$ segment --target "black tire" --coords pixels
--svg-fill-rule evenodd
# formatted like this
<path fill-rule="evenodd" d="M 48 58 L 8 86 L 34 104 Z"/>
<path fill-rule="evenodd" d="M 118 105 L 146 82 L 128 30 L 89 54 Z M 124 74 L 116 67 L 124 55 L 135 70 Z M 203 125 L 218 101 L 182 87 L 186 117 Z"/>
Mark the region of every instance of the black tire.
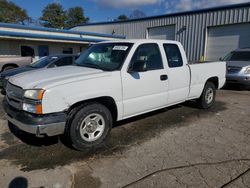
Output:
<path fill-rule="evenodd" d="M 3 71 L 5 71 L 16 68 L 18 67 L 10 65 L 5 67 L 4 66 Z"/>
<path fill-rule="evenodd" d="M 207 109 L 211 107 L 214 104 L 216 95 L 216 88 L 214 84 L 215 83 L 209 82 L 206 83 L 201 96 L 198 100 L 199 107 L 203 109 Z M 208 99 L 208 92 L 213 93 L 212 96 L 212 98 L 211 96 L 209 101 Z"/>
<path fill-rule="evenodd" d="M 77 108 L 72 110 L 71 114 L 69 116 L 69 120 L 67 123 L 65 131 L 65 135 L 75 149 L 80 150 L 84 150 L 96 147 L 101 145 L 105 140 L 108 136 L 112 128 L 112 122 L 113 124 L 112 116 L 109 110 L 104 105 L 97 103 L 87 103 Z M 104 129 L 102 133 L 100 134 L 99 138 L 93 141 L 87 141 L 83 139 L 87 137 L 82 136 L 80 131 L 82 122 L 91 114 L 96 114 L 102 117 L 104 121 Z M 96 132 L 92 133 L 95 134 Z"/>

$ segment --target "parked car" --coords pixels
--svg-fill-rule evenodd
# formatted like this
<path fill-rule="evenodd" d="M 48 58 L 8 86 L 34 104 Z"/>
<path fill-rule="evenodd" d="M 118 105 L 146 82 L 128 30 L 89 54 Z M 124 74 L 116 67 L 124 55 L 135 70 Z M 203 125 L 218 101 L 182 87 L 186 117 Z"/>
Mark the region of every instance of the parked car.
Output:
<path fill-rule="evenodd" d="M 242 49 L 238 49 L 229 53 L 226 57 L 221 60 L 226 61 L 227 67 L 226 82 L 229 83 L 235 83 L 247 86 L 249 87 L 250 85 L 250 48 L 246 48 Z"/>
<path fill-rule="evenodd" d="M 221 62 L 202 63 L 191 65 L 188 64 L 185 52 L 180 42 L 160 40 L 122 40 L 120 41 L 104 42 L 95 44 L 85 51 L 81 55 L 76 61 L 76 66 L 61 67 L 53 69 L 41 70 L 24 74 L 17 75 L 9 79 L 6 89 L 7 94 L 3 102 L 8 121 L 24 131 L 40 136 L 51 136 L 63 134 L 70 140 L 75 148 L 81 150 L 101 144 L 107 137 L 112 127 L 114 121 L 118 121 L 176 104 L 189 100 L 196 99 L 201 108 L 210 108 L 215 102 L 216 89 L 220 89 L 225 84 L 226 64 Z"/>
<path fill-rule="evenodd" d="M 79 57 L 79 54 L 73 54 L 75 55 L 69 54 L 71 55 L 52 55 L 44 57 L 35 62 L 25 66 L 4 71 L 5 72 L 0 73 L 0 87 L 2 90 L 5 86 L 10 76 L 14 76 L 14 75 L 30 71 L 32 71 L 40 69 L 44 69 L 62 66 L 71 65 L 73 64 L 75 60 Z M 2 93 L 4 94 L 5 92 L 3 91 Z"/>
<path fill-rule="evenodd" d="M 0 57 L 0 70 L 1 72 L 4 71 L 19 67 L 27 65 L 31 63 L 32 61 L 32 57 L 28 56 L 27 57 L 13 56 L 6 56 L 4 57 Z"/>

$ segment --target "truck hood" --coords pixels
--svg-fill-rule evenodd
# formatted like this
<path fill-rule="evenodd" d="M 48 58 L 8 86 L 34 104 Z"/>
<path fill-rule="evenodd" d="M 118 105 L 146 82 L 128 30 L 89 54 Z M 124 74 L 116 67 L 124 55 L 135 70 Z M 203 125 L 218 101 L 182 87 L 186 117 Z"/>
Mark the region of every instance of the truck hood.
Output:
<path fill-rule="evenodd" d="M 228 61 L 226 62 L 227 66 L 229 66 L 242 67 L 242 68 L 245 67 L 250 66 L 250 61 Z"/>
<path fill-rule="evenodd" d="M 47 69 L 43 69 L 35 70 L 30 72 L 22 73 L 12 77 L 10 77 L 9 81 L 13 84 L 23 88 L 24 89 L 43 88 L 45 89 L 58 85 L 80 80 L 93 78 L 96 77 L 105 76 L 111 72 L 105 72 L 101 70 L 96 69 L 77 66 L 64 66 L 62 67 L 53 68 Z"/>

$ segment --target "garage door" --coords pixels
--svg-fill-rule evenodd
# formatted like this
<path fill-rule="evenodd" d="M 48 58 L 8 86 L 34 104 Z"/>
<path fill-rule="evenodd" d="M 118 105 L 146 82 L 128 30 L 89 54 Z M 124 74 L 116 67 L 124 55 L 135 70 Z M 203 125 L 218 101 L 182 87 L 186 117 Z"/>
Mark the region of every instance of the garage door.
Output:
<path fill-rule="evenodd" d="M 169 25 L 171 26 L 156 27 L 152 28 L 148 28 L 148 38 L 150 39 L 154 39 L 175 40 L 175 26 L 173 25 Z"/>
<path fill-rule="evenodd" d="M 248 24 L 236 24 L 227 26 L 211 27 L 208 30 L 207 47 L 206 60 L 211 61 L 215 61 L 219 59 L 220 57 L 224 57 L 229 52 L 238 48 L 250 47 L 250 23 L 246 23 Z"/>

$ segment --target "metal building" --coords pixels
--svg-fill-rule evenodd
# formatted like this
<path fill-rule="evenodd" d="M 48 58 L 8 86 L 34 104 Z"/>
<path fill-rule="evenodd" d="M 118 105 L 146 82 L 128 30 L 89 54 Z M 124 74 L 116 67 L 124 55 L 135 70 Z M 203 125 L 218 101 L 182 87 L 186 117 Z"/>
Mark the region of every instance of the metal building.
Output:
<path fill-rule="evenodd" d="M 90 43 L 94 43 L 107 40 L 112 40 L 125 38 L 122 36 L 107 34 L 102 34 L 90 32 L 81 32 L 65 30 L 54 29 L 42 27 L 28 26 L 14 24 L 0 23 L 0 57 L 13 56 L 33 56 L 34 60 L 42 57 L 46 55 L 58 54 L 67 53 L 78 53 L 88 47 Z"/>
<path fill-rule="evenodd" d="M 234 5 L 219 7 L 205 9 L 185 12 L 156 16 L 124 21 L 95 23 L 80 25 L 71 29 L 78 31 L 88 31 L 100 33 L 124 35 L 128 38 L 142 38 L 165 39 L 180 41 L 184 46 L 190 61 L 196 61 L 201 59 L 210 60 L 218 60 L 219 58 L 224 56 L 229 52 L 237 48 L 250 47 L 250 3 L 243 3 Z"/>

